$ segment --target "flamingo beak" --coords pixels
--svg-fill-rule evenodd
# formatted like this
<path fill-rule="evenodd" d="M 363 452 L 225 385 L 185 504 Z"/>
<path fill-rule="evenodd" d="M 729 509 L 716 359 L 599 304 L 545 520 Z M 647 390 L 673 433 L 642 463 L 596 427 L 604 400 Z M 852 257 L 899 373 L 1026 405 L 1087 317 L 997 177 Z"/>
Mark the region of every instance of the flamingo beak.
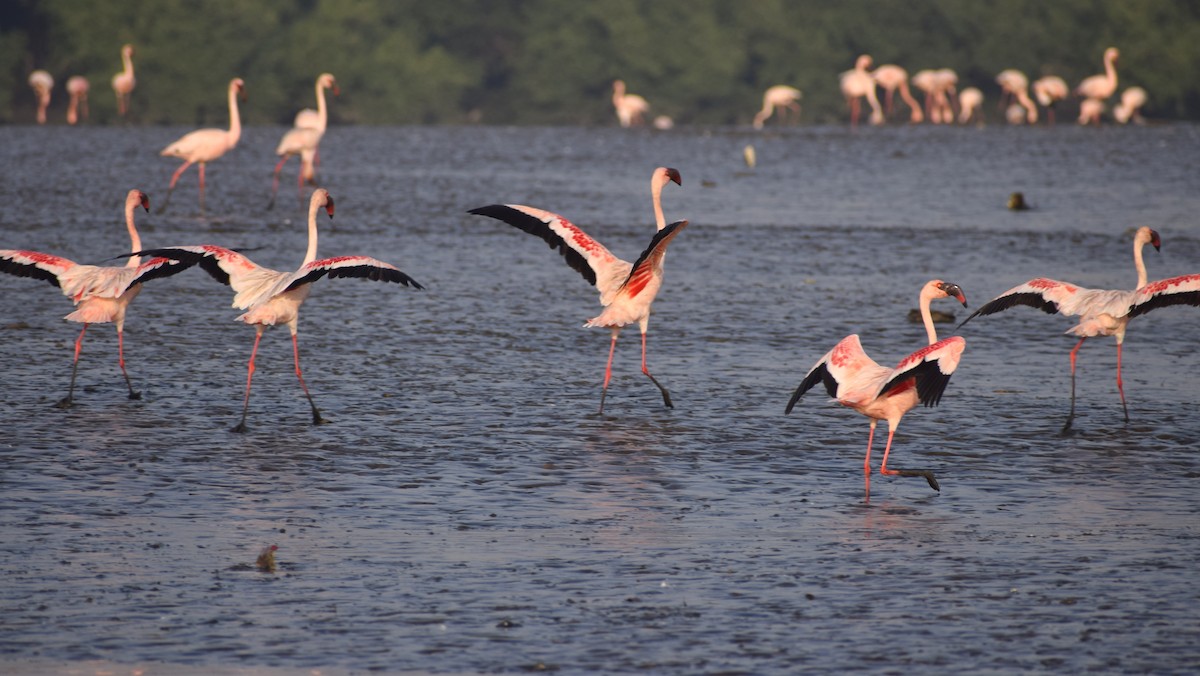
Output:
<path fill-rule="evenodd" d="M 332 218 L 334 215 L 334 200 L 330 195 L 327 200 L 325 208 L 329 217 Z"/>
<path fill-rule="evenodd" d="M 673 168 L 667 168 L 667 175 L 670 180 L 681 186 L 682 184 L 681 180 L 681 176 L 678 170 Z"/>
<path fill-rule="evenodd" d="M 150 205 L 148 196 L 144 193 L 141 193 L 139 197 L 140 204 L 146 212 L 149 212 Z"/>

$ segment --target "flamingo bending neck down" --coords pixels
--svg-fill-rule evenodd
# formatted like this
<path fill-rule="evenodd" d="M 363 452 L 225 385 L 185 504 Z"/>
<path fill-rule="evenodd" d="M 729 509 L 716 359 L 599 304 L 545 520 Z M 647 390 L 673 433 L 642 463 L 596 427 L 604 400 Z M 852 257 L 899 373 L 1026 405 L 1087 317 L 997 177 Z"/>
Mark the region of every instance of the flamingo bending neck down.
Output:
<path fill-rule="evenodd" d="M 123 66 L 123 70 L 112 77 L 111 84 L 116 96 L 119 116 L 124 117 L 128 111 L 132 92 L 136 85 L 132 57 L 134 53 L 133 45 L 125 44 L 121 50 Z"/>
<path fill-rule="evenodd" d="M 770 118 L 776 109 L 780 109 L 780 120 L 783 121 L 787 116 L 787 111 L 792 111 L 798 119 L 801 109 L 798 101 L 802 98 L 802 93 L 799 89 L 786 85 L 776 85 L 767 89 L 763 97 L 763 108 L 754 116 L 753 125 L 755 129 L 762 129 L 766 120 Z"/>
<path fill-rule="evenodd" d="M 870 430 L 864 464 L 866 502 L 870 502 L 870 455 L 878 420 L 888 421 L 888 437 L 880 469 L 882 475 L 923 476 L 932 488 L 941 491 L 932 471 L 888 469 L 887 462 L 894 434 L 903 415 L 920 404 L 930 407 L 937 406 L 965 348 L 965 339 L 955 336 L 938 341 L 929 305 L 933 299 L 952 297 L 966 306 L 965 296 L 958 285 L 932 279 L 922 287 L 919 298 L 920 311 L 927 334 L 929 345 L 903 358 L 895 369 L 880 366 L 866 354 L 856 333 L 844 338 L 810 369 L 788 402 L 785 413 L 789 415 L 801 396 L 819 383 L 823 383 L 829 395 L 843 405 L 851 408 L 870 419 Z"/>
<path fill-rule="evenodd" d="M 1054 107 L 1057 102 L 1066 98 L 1069 93 L 1069 88 L 1064 80 L 1060 77 L 1051 75 L 1040 78 L 1033 83 L 1032 88 L 1038 103 L 1046 109 L 1047 121 L 1052 125 L 1055 121 L 1055 114 Z"/>
<path fill-rule="evenodd" d="M 37 99 L 37 110 L 36 117 L 38 124 L 45 124 L 47 116 L 46 112 L 50 103 L 54 84 L 54 80 L 50 73 L 44 70 L 35 70 L 30 75 L 28 79 L 28 83 L 34 91 Z"/>
<path fill-rule="evenodd" d="M 67 80 L 66 88 L 70 96 L 67 113 L 67 123 L 74 126 L 80 119 L 86 120 L 88 116 L 88 96 L 90 85 L 87 79 L 81 76 L 72 76 Z"/>
<path fill-rule="evenodd" d="M 922 123 L 924 116 L 921 106 L 912 95 L 909 87 L 907 71 L 903 67 L 893 64 L 884 64 L 875 69 L 872 74 L 878 85 L 884 89 L 885 94 L 884 111 L 886 116 L 891 116 L 893 111 L 894 93 L 898 90 L 902 99 L 910 108 L 910 122 L 914 124 Z"/>
<path fill-rule="evenodd" d="M 857 127 L 860 110 L 860 98 L 866 98 L 871 109 L 870 123 L 876 126 L 884 123 L 884 115 L 876 94 L 876 81 L 868 70 L 872 64 L 872 59 L 869 55 L 863 54 L 858 57 L 854 69 L 843 72 L 840 76 L 840 88 L 850 108 L 851 120 L 851 127 Z"/>
<path fill-rule="evenodd" d="M 164 212 L 178 180 L 185 170 L 193 164 L 199 163 L 199 201 L 201 210 L 204 210 L 205 169 L 206 163 L 219 158 L 237 145 L 241 134 L 241 125 L 237 100 L 239 95 L 244 96 L 244 81 L 240 78 L 233 78 L 228 85 L 228 99 L 230 126 L 228 130 L 209 128 L 192 131 L 168 146 L 161 152 L 161 156 L 182 158 L 185 162 L 172 175 L 166 197 L 158 213 Z"/>
<path fill-rule="evenodd" d="M 1012 97 L 1025 111 L 1025 121 L 1029 124 L 1035 124 L 1038 119 L 1037 107 L 1029 96 L 1028 91 L 1028 80 L 1024 73 L 1015 69 L 1007 69 L 997 75 L 996 82 L 1001 86 L 1002 92 L 1001 100 L 999 105 L 1003 108 L 1008 98 Z"/>
<path fill-rule="evenodd" d="M 612 103 L 619 120 L 620 126 L 626 128 L 643 124 L 643 117 L 648 111 L 650 107 L 646 99 L 639 95 L 626 93 L 626 83 L 619 79 L 613 81 Z"/>
<path fill-rule="evenodd" d="M 528 206 L 512 204 L 495 204 L 470 210 L 469 213 L 495 218 L 543 239 L 552 247 L 558 248 L 568 264 L 600 291 L 600 302 L 605 308 L 601 314 L 585 323 L 586 327 L 608 327 L 611 331 L 611 341 L 602 389 L 599 413 L 603 411 L 617 339 L 622 327 L 637 322 L 641 333 L 642 345 L 641 371 L 660 389 L 665 406 L 672 408 L 673 404 L 669 393 L 648 370 L 646 363 L 647 330 L 651 306 L 662 283 L 664 261 L 667 244 L 689 224 L 686 220 L 666 224 L 661 205 L 661 190 L 669 181 L 681 185 L 680 173 L 673 168 L 659 167 L 652 174 L 651 185 L 657 232 L 648 246 L 633 264 L 613 256 L 607 248 L 560 215 Z"/>
<path fill-rule="evenodd" d="M 1030 306 L 1051 314 L 1057 313 L 1081 317 L 1079 323 L 1065 332 L 1080 338 L 1070 354 L 1071 380 L 1071 409 L 1062 431 L 1070 431 L 1075 415 L 1075 380 L 1077 355 L 1086 338 L 1098 336 L 1115 336 L 1117 348 L 1116 384 L 1120 396 L 1126 424 L 1129 418 L 1121 374 L 1122 347 L 1129 319 L 1156 308 L 1179 304 L 1200 305 L 1200 275 L 1188 275 L 1149 283 L 1143 257 L 1143 248 L 1147 243 L 1159 251 L 1161 243 L 1158 233 L 1145 225 L 1135 232 L 1133 247 L 1133 255 L 1137 278 L 1135 290 L 1095 290 L 1047 278 L 1032 279 L 1001 294 L 983 305 L 959 326 L 979 315 L 989 315 L 1020 305 Z"/>
<path fill-rule="evenodd" d="M 322 277 L 356 277 L 376 281 L 393 282 L 419 289 L 425 288 L 394 266 L 374 258 L 356 255 L 317 259 L 317 215 L 323 208 L 332 219 L 335 202 L 325 189 L 316 189 L 311 197 L 308 218 L 308 247 L 302 265 L 294 272 L 272 270 L 258 265 L 236 251 L 213 245 L 167 247 L 142 252 L 149 255 L 162 256 L 179 261 L 185 268 L 197 264 L 221 283 L 230 285 L 235 293 L 233 307 L 247 311 L 236 319 L 255 326 L 256 336 L 247 369 L 246 385 L 241 419 L 233 432 L 244 432 L 257 348 L 266 327 L 285 323 L 290 330 L 293 344 L 295 373 L 310 405 L 314 424 L 325 424 L 305 383 L 300 366 L 297 334 L 299 309 L 311 291 L 311 285 Z"/>
<path fill-rule="evenodd" d="M 131 256 L 124 267 L 102 267 L 80 264 L 59 256 L 28 250 L 0 250 L 0 270 L 11 274 L 45 280 L 57 287 L 75 303 L 77 309 L 64 319 L 84 324 L 75 342 L 73 366 L 68 395 L 56 404 L 63 409 L 73 404 L 73 393 L 82 343 L 88 324 L 115 322 L 118 340 L 118 359 L 131 399 L 140 399 L 141 395 L 132 388 L 123 357 L 123 326 L 128 305 L 139 293 L 144 282 L 178 273 L 185 268 L 165 258 L 153 258 L 143 263 L 138 255 Z M 136 189 L 128 191 L 124 209 L 127 228 L 131 241 L 131 251 L 136 254 L 142 248 L 134 220 L 135 209 L 139 206 L 148 211 L 149 201 L 145 193 Z"/>
<path fill-rule="evenodd" d="M 322 73 L 316 80 L 315 88 L 318 109 L 315 118 L 306 117 L 303 110 L 297 114 L 297 120 L 305 124 L 297 124 L 283 136 L 275 151 L 281 158 L 274 169 L 272 191 L 267 209 L 273 208 L 278 188 L 280 172 L 289 158 L 294 155 L 300 155 L 301 165 L 298 177 L 298 191 L 302 200 L 305 180 L 315 185 L 315 165 L 319 144 L 327 126 L 327 107 L 324 89 L 332 89 L 335 95 L 340 94 L 335 77 L 328 73 Z"/>

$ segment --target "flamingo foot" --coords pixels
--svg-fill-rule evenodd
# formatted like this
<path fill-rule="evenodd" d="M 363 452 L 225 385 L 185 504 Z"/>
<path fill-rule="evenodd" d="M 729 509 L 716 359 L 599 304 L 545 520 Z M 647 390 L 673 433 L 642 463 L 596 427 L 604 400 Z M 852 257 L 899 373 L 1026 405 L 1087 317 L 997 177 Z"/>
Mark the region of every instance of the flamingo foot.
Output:
<path fill-rule="evenodd" d="M 674 408 L 670 395 L 666 388 L 661 385 L 649 372 L 644 372 L 658 388 L 660 390 L 663 397 L 664 405 L 669 408 Z"/>
<path fill-rule="evenodd" d="M 242 434 L 247 432 L 248 430 L 244 420 L 243 420 L 230 430 L 232 432 Z"/>
<path fill-rule="evenodd" d="M 131 400 L 142 400 L 142 393 L 136 391 L 130 390 L 128 397 Z"/>
<path fill-rule="evenodd" d="M 53 405 L 55 407 L 61 409 L 70 409 L 73 405 L 73 399 L 70 395 L 61 399 Z"/>
<path fill-rule="evenodd" d="M 931 470 L 918 470 L 898 469 L 894 471 L 897 475 L 907 477 L 924 477 L 927 481 L 930 487 L 936 491 L 940 492 L 940 485 Z"/>
<path fill-rule="evenodd" d="M 332 422 L 322 417 L 318 411 L 314 407 L 313 412 L 313 417 L 312 421 L 314 425 L 319 425 L 328 424 Z"/>

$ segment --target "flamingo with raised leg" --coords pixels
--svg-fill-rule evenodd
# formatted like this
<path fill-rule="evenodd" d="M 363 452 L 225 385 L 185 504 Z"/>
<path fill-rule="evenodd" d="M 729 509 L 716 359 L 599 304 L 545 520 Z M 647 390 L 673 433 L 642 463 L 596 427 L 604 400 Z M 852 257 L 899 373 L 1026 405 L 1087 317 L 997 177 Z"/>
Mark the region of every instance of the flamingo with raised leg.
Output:
<path fill-rule="evenodd" d="M 844 338 L 809 370 L 787 404 L 784 414 L 789 414 L 803 395 L 819 383 L 823 383 L 829 395 L 842 404 L 869 418 L 870 429 L 866 454 L 863 464 L 866 502 L 870 497 L 870 456 L 877 422 L 884 419 L 888 424 L 888 437 L 880 469 L 880 474 L 895 476 L 923 476 L 934 490 L 941 489 L 931 470 L 888 469 L 887 462 L 895 431 L 903 415 L 920 404 L 930 407 L 937 406 L 965 348 L 965 340 L 958 335 L 938 341 L 930 309 L 932 299 L 954 298 L 966 306 L 965 296 L 958 285 L 934 279 L 926 283 L 919 294 L 920 313 L 927 333 L 928 345 L 902 359 L 894 369 L 881 366 L 865 353 L 857 333 Z"/>
<path fill-rule="evenodd" d="M 871 108 L 870 123 L 874 125 L 884 124 L 884 115 L 876 94 L 876 83 L 869 69 L 872 64 L 872 57 L 863 53 L 856 60 L 855 67 L 840 74 L 839 81 L 841 91 L 850 109 L 851 123 L 852 128 L 857 127 L 861 106 L 860 98 L 865 98 Z"/>
<path fill-rule="evenodd" d="M 802 93 L 799 89 L 786 85 L 776 85 L 767 89 L 764 94 L 762 109 L 754 116 L 753 125 L 754 129 L 762 129 L 766 120 L 772 116 L 777 108 L 780 113 L 779 118 L 782 123 L 788 115 L 787 111 L 793 112 L 798 120 L 801 108 L 799 102 L 802 97 Z"/>
<path fill-rule="evenodd" d="M 618 79 L 613 82 L 612 102 L 619 121 L 620 126 L 626 128 L 643 124 L 643 116 L 648 112 L 650 107 L 646 99 L 639 95 L 627 93 L 625 81 Z"/>
<path fill-rule="evenodd" d="M 898 90 L 902 99 L 910 108 L 910 122 L 915 124 L 923 122 L 924 116 L 921 106 L 912 95 L 909 87 L 907 71 L 903 67 L 893 64 L 884 64 L 873 70 L 872 75 L 878 85 L 883 88 L 885 93 L 884 109 L 886 117 L 892 115 L 894 104 L 894 94 Z"/>
<path fill-rule="evenodd" d="M 1056 103 L 1066 98 L 1069 93 L 1069 87 L 1061 77 L 1051 75 L 1040 78 L 1031 85 L 1034 95 L 1040 105 L 1046 109 L 1048 123 L 1054 124 L 1055 118 L 1054 112 Z"/>
<path fill-rule="evenodd" d="M 661 190 L 669 181 L 681 185 L 680 173 L 672 168 L 660 167 L 652 173 L 651 188 L 657 231 L 651 242 L 633 264 L 617 258 L 604 246 L 562 216 L 528 206 L 511 204 L 495 204 L 470 210 L 469 213 L 495 218 L 543 239 L 553 248 L 558 248 L 568 264 L 598 289 L 604 311 L 598 316 L 586 322 L 584 326 L 610 328 L 611 340 L 602 389 L 599 411 L 602 415 L 611 373 L 613 357 L 619 333 L 623 327 L 637 322 L 641 333 L 642 353 L 641 370 L 658 388 L 667 407 L 674 408 L 669 392 L 648 370 L 646 363 L 647 330 L 651 306 L 662 284 L 664 259 L 667 245 L 689 222 L 684 220 L 666 224 L 661 205 Z"/>
<path fill-rule="evenodd" d="M 124 117 L 128 112 L 132 93 L 136 85 L 133 62 L 134 49 L 131 44 L 125 44 L 121 50 L 123 70 L 112 77 L 111 84 L 116 96 L 119 116 Z"/>
<path fill-rule="evenodd" d="M 1071 381 L 1071 409 L 1062 431 L 1071 430 L 1075 414 L 1075 382 L 1077 355 L 1087 337 L 1115 336 L 1117 349 L 1116 383 L 1127 425 L 1129 417 L 1121 374 L 1122 347 L 1129 320 L 1154 308 L 1174 304 L 1197 304 L 1200 297 L 1200 275 L 1183 276 L 1148 284 L 1146 268 L 1143 259 L 1143 248 L 1147 243 L 1159 250 L 1162 243 L 1157 232 L 1143 225 L 1134 234 L 1133 255 L 1137 276 L 1137 285 L 1134 290 L 1102 290 L 1088 289 L 1066 282 L 1045 278 L 1035 278 L 1004 292 L 982 306 L 959 325 L 959 328 L 976 316 L 993 314 L 1020 305 L 1034 307 L 1047 313 L 1081 317 L 1079 323 L 1065 332 L 1080 338 L 1070 353 Z"/>
<path fill-rule="evenodd" d="M 73 76 L 67 80 L 66 88 L 70 97 L 66 117 L 68 124 L 75 125 L 80 119 L 86 120 L 88 116 L 88 96 L 90 85 L 87 79 L 81 76 Z"/>
<path fill-rule="evenodd" d="M 216 280 L 231 286 L 235 294 L 232 306 L 246 311 L 236 319 L 255 326 L 256 336 L 248 365 L 242 415 L 233 432 L 245 432 L 252 377 L 255 370 L 255 359 L 260 340 L 266 327 L 285 323 L 290 331 L 293 344 L 295 373 L 310 405 L 314 424 L 325 423 L 304 381 L 300 365 L 297 333 L 299 309 L 311 291 L 311 285 L 322 277 L 357 277 L 374 281 L 393 282 L 419 289 L 425 288 L 393 265 L 367 256 L 355 255 L 316 259 L 318 241 L 317 214 L 323 208 L 332 219 L 334 212 L 334 201 L 327 191 L 320 188 L 314 191 L 310 201 L 308 220 L 308 248 L 302 264 L 296 271 L 277 271 L 260 266 L 236 251 L 213 245 L 167 247 L 144 251 L 146 255 L 161 256 L 178 261 L 186 267 L 198 264 Z"/>
<path fill-rule="evenodd" d="M 1083 99 L 1094 99 L 1105 101 L 1113 96 L 1117 90 L 1118 80 L 1116 65 L 1119 58 L 1119 50 L 1115 47 L 1109 47 L 1104 51 L 1103 59 L 1105 74 L 1094 75 L 1084 79 L 1075 89 L 1075 93 Z"/>
<path fill-rule="evenodd" d="M 297 125 L 283 136 L 275 151 L 281 158 L 274 169 L 271 197 L 267 208 L 271 209 L 274 205 L 278 187 L 280 173 L 284 165 L 291 156 L 300 155 L 301 165 L 298 177 L 298 191 L 302 200 L 304 182 L 315 183 L 315 161 L 320 141 L 326 129 L 328 117 L 325 94 L 325 89 L 331 89 L 335 95 L 340 94 L 336 80 L 332 74 L 324 73 L 317 78 L 315 87 L 318 108 L 315 119 L 311 119 L 301 111 L 296 119 L 308 126 Z"/>
<path fill-rule="evenodd" d="M 50 73 L 44 70 L 35 70 L 29 75 L 28 83 L 34 91 L 37 101 L 37 110 L 36 117 L 38 124 L 45 124 L 47 117 L 46 112 L 51 100 L 51 96 L 54 85 L 54 80 Z"/>
<path fill-rule="evenodd" d="M 84 324 L 75 342 L 71 379 L 67 396 L 57 403 L 61 409 L 73 404 L 73 393 L 82 344 L 88 324 L 115 322 L 118 340 L 118 359 L 131 399 L 140 399 L 140 393 L 134 391 L 126 369 L 123 354 L 123 326 L 128 305 L 140 292 L 142 283 L 175 274 L 187 268 L 165 258 L 158 257 L 142 262 L 138 255 L 132 255 L 124 267 L 83 265 L 59 256 L 28 250 L 0 250 L 0 271 L 19 276 L 45 280 L 62 290 L 63 294 L 72 299 L 77 309 L 64 319 Z M 125 203 L 125 219 L 131 242 L 131 252 L 138 253 L 142 245 L 134 221 L 135 208 L 139 206 L 148 211 L 149 201 L 145 193 L 135 189 L 128 192 Z"/>
<path fill-rule="evenodd" d="M 204 210 L 205 168 L 207 163 L 221 157 L 237 145 L 241 134 L 241 125 L 237 100 L 239 95 L 244 96 L 244 81 L 240 78 L 233 78 L 228 85 L 228 99 L 230 126 L 228 130 L 209 128 L 192 131 L 171 144 L 161 152 L 161 156 L 182 158 L 185 162 L 173 173 L 164 203 L 159 209 L 159 214 L 164 212 L 174 189 L 180 177 L 191 164 L 199 163 L 199 201 L 201 210 Z"/>

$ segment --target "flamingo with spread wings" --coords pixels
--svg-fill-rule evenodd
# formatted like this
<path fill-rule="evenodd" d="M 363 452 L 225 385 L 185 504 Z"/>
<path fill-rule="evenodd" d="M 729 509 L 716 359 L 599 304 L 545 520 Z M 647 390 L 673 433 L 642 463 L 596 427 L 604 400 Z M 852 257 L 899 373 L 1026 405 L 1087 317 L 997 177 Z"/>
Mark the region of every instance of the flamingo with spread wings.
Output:
<path fill-rule="evenodd" d="M 877 422 L 883 419 L 888 422 L 888 438 L 880 468 L 881 475 L 923 476 L 933 489 L 940 491 L 940 487 L 931 470 L 888 469 L 887 462 L 895 431 L 903 415 L 920 404 L 930 407 L 937 406 L 965 348 L 965 340 L 958 336 L 938 340 L 931 314 L 931 301 L 940 298 L 955 298 L 966 306 L 965 296 L 958 285 L 934 279 L 924 284 L 919 296 L 919 305 L 929 344 L 904 358 L 894 369 L 882 366 L 870 358 L 863 349 L 858 334 L 853 334 L 843 339 L 810 369 L 788 402 L 785 413 L 789 415 L 803 394 L 822 382 L 828 393 L 840 403 L 870 418 L 870 430 L 864 466 L 866 502 L 870 496 L 870 455 Z"/>
<path fill-rule="evenodd" d="M 325 189 L 316 189 L 311 197 L 308 220 L 308 249 L 301 266 L 294 272 L 273 270 L 259 266 L 238 252 L 222 247 L 210 245 L 167 247 L 141 252 L 148 255 L 162 256 L 179 261 L 185 266 L 198 264 L 219 282 L 230 285 L 235 293 L 233 307 L 247 311 L 236 319 L 255 326 L 256 336 L 247 369 L 247 378 L 241 419 L 233 432 L 244 432 L 256 355 L 260 340 L 266 327 L 285 323 L 290 330 L 293 344 L 295 373 L 311 407 L 313 424 L 321 424 L 327 422 L 320 414 L 303 378 L 300 366 L 297 334 L 299 309 L 311 291 L 311 285 L 322 277 L 357 277 L 374 281 L 393 282 L 419 289 L 425 288 L 395 266 L 373 258 L 357 255 L 317 259 L 317 213 L 324 208 L 331 219 L 334 213 L 334 202 Z"/>
<path fill-rule="evenodd" d="M 611 374 L 612 362 L 619 333 L 624 326 L 635 323 L 639 325 L 642 342 L 642 371 L 660 390 L 665 406 L 674 408 L 669 392 L 648 370 L 646 363 L 647 330 L 651 306 L 662 284 L 664 259 L 667 245 L 689 222 L 684 220 L 666 224 L 661 205 L 661 190 L 669 182 L 681 183 L 680 173 L 673 168 L 659 167 L 653 173 L 651 183 L 657 233 L 636 261 L 632 264 L 616 257 L 609 250 L 561 215 L 528 206 L 511 204 L 495 204 L 473 209 L 469 213 L 495 218 L 543 239 L 553 248 L 558 248 L 570 266 L 578 272 L 600 292 L 600 302 L 605 308 L 601 314 L 585 323 L 586 327 L 608 327 L 611 331 L 611 345 L 606 366 L 599 411 L 602 413 Z"/>
<path fill-rule="evenodd" d="M 82 342 L 89 323 L 115 323 L 118 339 L 119 364 L 129 391 L 129 399 L 140 399 L 141 395 L 132 388 L 123 357 L 123 326 L 128 305 L 140 292 L 142 283 L 175 274 L 187 268 L 165 258 L 156 257 L 143 262 L 137 254 L 142 246 L 134 221 L 135 208 L 139 206 L 148 211 L 149 199 L 141 190 L 129 190 L 125 203 L 125 219 L 131 242 L 131 250 L 135 253 L 123 267 L 83 265 L 59 256 L 28 250 L 0 250 L 0 271 L 20 276 L 45 280 L 57 287 L 76 304 L 77 309 L 64 319 L 84 324 L 75 343 L 71 380 L 67 396 L 58 402 L 59 408 L 68 408 L 73 402 L 73 394 Z"/>

